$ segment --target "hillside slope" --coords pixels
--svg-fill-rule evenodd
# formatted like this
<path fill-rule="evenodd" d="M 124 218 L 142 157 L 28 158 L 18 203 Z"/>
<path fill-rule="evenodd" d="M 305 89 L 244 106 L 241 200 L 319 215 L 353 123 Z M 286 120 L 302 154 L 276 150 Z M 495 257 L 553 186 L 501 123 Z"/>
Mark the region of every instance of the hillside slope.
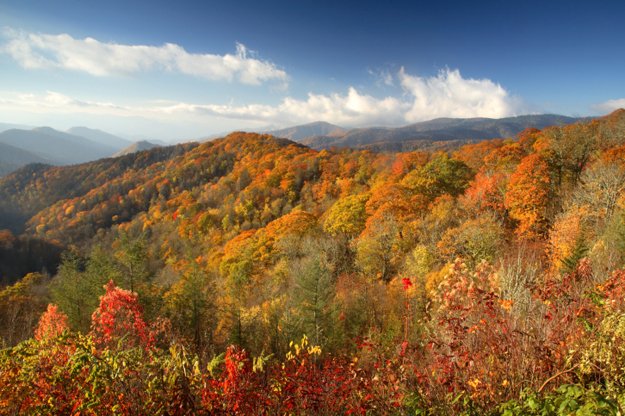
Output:
<path fill-rule="evenodd" d="M 157 386 L 165 373 L 187 357 L 189 370 L 225 351 L 227 374 L 243 375 L 275 398 L 275 387 L 287 379 L 275 371 L 288 370 L 299 387 L 303 379 L 317 381 L 324 365 L 342 390 L 346 379 L 358 384 L 348 390 L 350 397 L 373 397 L 364 392 L 385 378 L 389 384 L 379 391 L 400 393 L 405 410 L 412 410 L 414 389 L 418 387 L 428 414 L 458 414 L 469 408 L 471 414 L 495 414 L 521 397 L 535 410 L 535 396 L 523 396 L 527 391 L 578 398 L 588 390 L 605 404 L 612 385 L 601 380 L 619 380 L 618 363 L 624 360 L 622 324 L 625 314 L 625 202 L 625 110 L 605 117 L 568 126 L 526 130 L 515 139 L 495 139 L 463 146 L 454 153 L 413 151 L 395 154 L 349 149 L 314 150 L 289 140 L 251 133 L 238 133 L 207 143 L 151 150 L 77 166 L 51 167 L 32 165 L 0 180 L 0 200 L 33 213 L 21 223 L 27 232 L 18 240 L 8 232 L 0 233 L 2 259 L 29 258 L 28 246 L 51 244 L 70 248 L 52 282 L 43 274 L 29 275 L 0 293 L 0 337 L 9 346 L 32 336 L 34 324 L 51 299 L 66 316 L 71 330 L 84 335 L 32 341 L 4 355 L 5 376 L 29 386 L 50 363 L 46 349 L 29 379 L 12 369 L 31 362 L 39 346 L 61 346 L 93 336 L 100 313 L 94 313 L 105 292 L 130 300 L 114 303 L 146 317 L 139 329 L 154 328 L 159 340 L 146 335 L 129 339 L 125 321 L 118 338 L 87 343 L 88 367 L 97 370 L 110 346 L 154 372 Z M 219 386 L 210 396 L 222 403 L 222 384 L 204 383 L 197 371 L 189 371 L 189 386 Z M 170 354 L 173 361 L 148 361 L 136 345 L 147 345 L 151 354 Z M 9 325 L 17 307 L 27 312 L 19 325 Z M 251 357 L 264 357 L 263 369 L 253 370 Z M 253 410 L 258 408 L 258 396 L 246 394 Z M 51 374 L 74 374 L 62 365 Z M 390 400 L 385 393 L 372 409 Z M 470 394 L 470 402 L 449 400 Z M 607 363 L 592 357 L 618 357 Z M 131 350 L 117 350 L 127 341 Z"/>
<path fill-rule="evenodd" d="M 24 167 L 0 179 L 0 229 L 7 228 L 19 233 L 23 231 L 25 221 L 38 212 L 51 206 L 58 201 L 84 195 L 120 177 L 138 177 L 137 173 L 156 163 L 176 157 L 193 148 L 196 144 L 181 145 L 159 148 L 136 155 L 129 155 L 116 158 L 109 158 L 78 165 L 59 167 L 40 164 L 32 164 Z"/>

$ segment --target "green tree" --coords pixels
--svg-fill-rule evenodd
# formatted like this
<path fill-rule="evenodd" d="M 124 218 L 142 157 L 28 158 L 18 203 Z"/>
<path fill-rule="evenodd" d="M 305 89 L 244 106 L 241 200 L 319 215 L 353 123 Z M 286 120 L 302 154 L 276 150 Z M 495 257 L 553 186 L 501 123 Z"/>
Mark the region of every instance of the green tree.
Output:
<path fill-rule="evenodd" d="M 473 176 L 471 169 L 464 162 L 449 157 L 448 153 L 439 153 L 432 158 L 427 164 L 414 170 L 406 175 L 402 182 L 402 184 L 417 193 L 425 196 L 432 200 L 441 195 L 446 194 L 456 196 L 464 192 Z"/>
<path fill-rule="evenodd" d="M 192 341 L 196 354 L 201 355 L 211 343 L 215 322 L 212 318 L 215 312 L 213 295 L 215 290 L 212 277 L 193 262 L 190 268 L 165 294 L 165 303 L 168 314 L 174 327 L 187 339 Z"/>
<path fill-rule="evenodd" d="M 121 273 L 122 281 L 118 283 L 126 287 L 132 292 L 136 292 L 139 286 L 150 278 L 150 274 L 148 262 L 147 245 L 144 235 L 137 238 L 131 238 L 127 233 L 122 233 L 118 242 L 118 248 L 115 252 L 115 257 L 118 262 Z"/>
<path fill-rule="evenodd" d="M 104 293 L 103 286 L 109 278 L 104 274 L 100 274 L 96 273 L 96 269 L 92 268 L 89 273 L 85 272 L 86 266 L 86 260 L 73 252 L 68 252 L 63 254 L 63 259 L 58 272 L 52 283 L 51 291 L 53 300 L 67 316 L 71 327 L 77 330 L 85 333 L 89 331 L 91 320 L 91 314 L 96 308 L 99 302 L 99 296 Z"/>
<path fill-rule="evenodd" d="M 331 334 L 332 299 L 334 294 L 334 282 L 331 262 L 326 253 L 331 252 L 330 241 L 316 239 L 306 239 L 303 244 L 302 250 L 307 255 L 292 262 L 293 290 L 293 300 L 295 309 L 299 317 L 299 327 L 304 334 L 308 335 L 315 345 L 325 345 Z"/>
<path fill-rule="evenodd" d="M 486 214 L 477 218 L 468 220 L 457 227 L 447 229 L 443 236 L 437 245 L 442 255 L 449 261 L 453 261 L 455 257 L 461 257 L 468 261 L 471 266 L 475 266 L 484 260 L 490 262 L 494 260 L 504 241 L 504 231 L 500 221 L 492 214 Z"/>
<path fill-rule="evenodd" d="M 356 248 L 356 265 L 363 273 L 371 278 L 378 278 L 385 282 L 390 281 L 397 271 L 404 254 L 402 236 L 400 225 L 396 219 L 391 215 L 383 215 L 382 218 L 378 218 L 372 223 L 358 240 Z"/>

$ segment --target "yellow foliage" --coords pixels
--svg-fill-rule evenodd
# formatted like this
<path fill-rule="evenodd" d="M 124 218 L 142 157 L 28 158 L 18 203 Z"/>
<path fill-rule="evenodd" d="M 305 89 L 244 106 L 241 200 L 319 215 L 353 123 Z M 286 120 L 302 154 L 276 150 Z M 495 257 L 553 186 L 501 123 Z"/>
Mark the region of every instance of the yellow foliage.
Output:
<path fill-rule="evenodd" d="M 426 282 L 425 286 L 428 297 L 432 298 L 436 292 L 439 286 L 450 272 L 453 268 L 453 263 L 448 263 L 439 270 L 431 272 L 427 274 L 425 278 Z"/>
<path fill-rule="evenodd" d="M 583 206 L 575 206 L 558 217 L 551 230 L 549 236 L 549 244 L 548 248 L 551 267 L 555 270 L 559 269 L 562 265 L 562 261 L 571 255 L 577 243 L 584 233 L 584 219 L 588 217 L 589 213 L 587 207 Z"/>

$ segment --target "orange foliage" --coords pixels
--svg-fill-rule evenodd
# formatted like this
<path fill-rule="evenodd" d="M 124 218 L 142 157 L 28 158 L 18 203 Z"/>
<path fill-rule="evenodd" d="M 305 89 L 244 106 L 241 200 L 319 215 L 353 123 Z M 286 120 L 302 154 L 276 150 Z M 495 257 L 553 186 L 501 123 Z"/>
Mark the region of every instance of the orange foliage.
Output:
<path fill-rule="evenodd" d="M 504 202 L 512 218 L 518 221 L 517 234 L 522 237 L 531 239 L 544 235 L 548 224 L 548 210 L 552 193 L 552 185 L 549 166 L 543 157 L 538 154 L 531 154 L 523 159 L 510 179 Z"/>
<path fill-rule="evenodd" d="M 478 213 L 485 209 L 489 209 L 503 216 L 505 215 L 505 210 L 504 199 L 508 177 L 504 173 L 496 172 L 489 175 L 482 172 L 479 172 L 469 186 L 464 195 L 460 197 L 460 202 L 465 208 L 474 212 Z"/>
<path fill-rule="evenodd" d="M 34 338 L 39 341 L 56 337 L 65 331 L 69 329 L 67 316 L 63 313 L 58 311 L 58 306 L 51 304 L 49 304 L 46 311 L 42 315 L 39 321 L 37 328 L 35 329 Z"/>
<path fill-rule="evenodd" d="M 267 236 L 276 237 L 280 237 L 289 234 L 303 234 L 317 224 L 317 218 L 313 215 L 304 211 L 292 211 L 292 212 L 281 217 L 269 223 L 264 229 Z"/>
<path fill-rule="evenodd" d="M 365 205 L 366 213 L 370 216 L 381 210 L 392 213 L 401 217 L 405 217 L 416 208 L 411 204 L 409 192 L 406 188 L 398 184 L 393 184 L 389 185 L 385 184 L 381 184 L 372 190 L 371 196 Z"/>
<path fill-rule="evenodd" d="M 488 156 L 496 150 L 504 146 L 504 141 L 501 139 L 493 139 L 491 140 L 487 140 L 472 144 L 465 145 L 453 153 L 453 157 L 463 162 L 468 166 L 475 171 L 479 170 L 483 167 L 485 159 Z"/>

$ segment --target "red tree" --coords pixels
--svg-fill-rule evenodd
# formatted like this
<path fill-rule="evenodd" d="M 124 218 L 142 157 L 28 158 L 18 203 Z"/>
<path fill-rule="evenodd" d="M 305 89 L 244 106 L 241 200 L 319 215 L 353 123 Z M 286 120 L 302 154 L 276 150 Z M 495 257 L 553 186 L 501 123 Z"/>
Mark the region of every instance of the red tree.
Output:
<path fill-rule="evenodd" d="M 35 339 L 39 341 L 56 337 L 68 329 L 68 318 L 63 312 L 59 312 L 57 306 L 53 304 L 49 304 L 46 311 L 42 315 L 40 319 L 34 335 Z"/>
<path fill-rule="evenodd" d="M 143 319 L 142 314 L 142 310 L 136 293 L 116 287 L 112 280 L 105 285 L 106 292 L 100 299 L 100 305 L 94 312 L 92 316 L 92 333 L 97 344 L 112 346 L 122 341 L 125 347 L 143 346 L 147 347 L 151 345 L 151 335 L 146 324 Z"/>

